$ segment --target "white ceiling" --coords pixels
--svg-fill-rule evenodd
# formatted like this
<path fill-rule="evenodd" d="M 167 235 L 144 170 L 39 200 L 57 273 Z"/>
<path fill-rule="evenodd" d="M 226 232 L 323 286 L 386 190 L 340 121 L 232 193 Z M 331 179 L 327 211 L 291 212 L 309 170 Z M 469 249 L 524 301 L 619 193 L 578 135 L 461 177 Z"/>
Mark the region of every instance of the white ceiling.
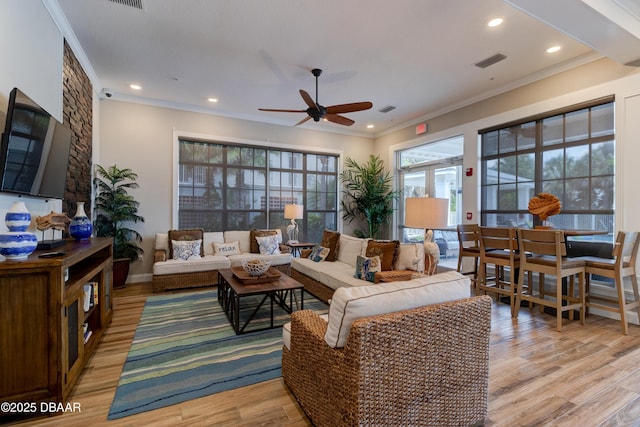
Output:
<path fill-rule="evenodd" d="M 637 25 L 638 0 L 398 0 L 184 0 L 45 0 L 49 7 L 62 15 L 62 26 L 72 47 L 80 45 L 83 52 L 75 54 L 90 63 L 89 73 L 100 88 L 111 88 L 117 99 L 291 126 L 304 117 L 304 113 L 260 112 L 258 108 L 303 109 L 307 108 L 298 92 L 302 88 L 315 97 L 315 81 L 310 69 L 319 68 L 325 70 L 319 80 L 319 103 L 325 106 L 371 100 L 372 110 L 344 114 L 357 122 L 351 127 L 309 120 L 300 127 L 375 136 L 403 125 L 407 125 L 607 55 L 612 43 L 598 44 L 601 28 L 611 35 L 611 27 L 620 30 L 611 59 L 622 61 L 620 52 L 640 52 L 640 35 L 629 28 Z M 473 65 L 499 52 L 508 58 L 483 70 Z M 505 19 L 501 26 L 489 29 L 487 22 L 496 16 Z M 559 52 L 549 55 L 545 50 L 552 45 L 562 46 Z M 578 28 L 581 42 L 566 34 Z M 623 14 L 610 17 L 601 10 L 614 10 Z M 128 87 L 133 82 L 143 87 L 137 92 Z M 386 114 L 378 111 L 387 106 L 397 107 Z M 140 3 L 142 9 L 118 3 Z M 208 96 L 218 98 L 217 104 L 208 103 Z M 523 11 L 533 9 L 539 20 Z M 556 4 L 564 5 L 556 14 Z"/>

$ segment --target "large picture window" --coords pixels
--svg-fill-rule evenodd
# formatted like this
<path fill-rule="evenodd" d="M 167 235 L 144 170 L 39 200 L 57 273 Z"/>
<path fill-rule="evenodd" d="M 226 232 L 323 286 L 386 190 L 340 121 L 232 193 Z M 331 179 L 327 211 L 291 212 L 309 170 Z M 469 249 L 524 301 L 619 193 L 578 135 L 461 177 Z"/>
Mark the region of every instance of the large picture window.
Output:
<path fill-rule="evenodd" d="M 614 229 L 615 157 L 614 106 L 613 97 L 586 104 L 481 131 L 481 220 L 483 225 L 498 226 L 532 227 L 541 224 L 538 218 L 528 212 L 528 201 L 535 195 L 542 192 L 553 194 L 560 199 L 562 206 L 561 213 L 548 219 L 555 228 L 574 229 L 606 230 L 610 240 Z"/>
<path fill-rule="evenodd" d="M 284 218 L 284 206 L 288 204 L 304 204 L 304 218 L 296 220 L 300 228 L 300 234 L 306 241 L 320 241 L 324 228 L 337 229 L 338 159 L 337 155 L 299 152 L 256 146 L 238 145 L 216 142 L 181 140 L 179 142 L 178 227 L 183 228 L 202 228 L 206 231 L 247 230 L 254 228 L 285 228 L 290 221 Z"/>

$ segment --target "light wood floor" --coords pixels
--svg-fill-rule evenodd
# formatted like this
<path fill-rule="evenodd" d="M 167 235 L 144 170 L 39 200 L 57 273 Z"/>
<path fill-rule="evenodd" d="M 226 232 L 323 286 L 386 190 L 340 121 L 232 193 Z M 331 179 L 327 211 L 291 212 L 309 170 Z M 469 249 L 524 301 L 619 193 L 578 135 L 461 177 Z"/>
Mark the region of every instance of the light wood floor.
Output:
<path fill-rule="evenodd" d="M 530 426 L 553 425 L 582 426 L 640 426 L 640 327 L 631 324 L 628 337 L 620 333 L 619 322 L 596 316 L 587 317 L 587 326 L 581 326 L 579 322 L 566 320 L 561 333 L 555 331 L 555 317 L 526 309 L 521 310 L 518 324 L 513 322 L 506 304 L 494 304 L 492 325 L 489 412 L 488 426 Z M 20 424 L 80 427 L 107 425 L 112 426 L 250 426 L 263 425 L 286 426 L 307 426 L 311 425 L 282 381 L 278 379 L 189 401 L 172 406 L 112 421 L 106 418 L 146 297 L 151 294 L 150 284 L 132 284 L 115 292 L 113 321 L 85 370 L 70 399 L 81 404 L 81 412 L 30 421 Z"/>

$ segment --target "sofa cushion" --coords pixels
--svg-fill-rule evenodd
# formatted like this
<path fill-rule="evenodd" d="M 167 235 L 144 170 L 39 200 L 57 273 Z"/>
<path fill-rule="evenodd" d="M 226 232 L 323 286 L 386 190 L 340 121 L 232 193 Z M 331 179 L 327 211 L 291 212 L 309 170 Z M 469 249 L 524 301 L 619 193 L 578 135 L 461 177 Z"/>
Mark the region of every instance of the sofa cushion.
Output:
<path fill-rule="evenodd" d="M 203 257 L 191 258 L 185 261 L 183 260 L 176 260 L 170 259 L 166 261 L 156 262 L 153 265 L 153 275 L 159 275 L 175 274 L 205 271 L 217 270 L 225 268 L 229 268 L 231 264 L 228 258 L 224 256 L 208 255 Z"/>
<path fill-rule="evenodd" d="M 276 266 L 290 264 L 292 259 L 292 254 L 288 253 L 283 253 L 271 255 L 264 255 L 247 253 L 243 253 L 238 255 L 231 255 L 227 257 L 230 262 L 232 267 L 241 266 L 244 259 L 250 260 L 251 259 L 260 259 L 271 260 L 272 266 Z"/>
<path fill-rule="evenodd" d="M 266 236 L 273 236 L 277 235 L 276 230 L 264 230 L 252 229 L 250 232 L 250 248 L 249 253 L 260 253 L 259 243 L 256 238 Z"/>
<path fill-rule="evenodd" d="M 169 230 L 168 235 L 168 241 L 189 241 L 200 240 L 200 255 L 204 255 L 203 234 L 204 234 L 203 229 L 199 228 L 195 229 Z M 172 245 L 169 245 L 169 259 L 174 259 L 173 250 Z"/>
<path fill-rule="evenodd" d="M 239 241 L 240 249 L 242 253 L 250 253 L 250 231 L 246 230 L 247 231 L 241 230 L 233 230 L 231 231 L 224 231 L 224 242 Z"/>
<path fill-rule="evenodd" d="M 323 247 L 329 248 L 329 253 L 326 258 L 326 261 L 332 262 L 336 261 L 339 253 L 340 233 L 338 232 L 325 229 L 322 236 L 321 245 Z"/>
<path fill-rule="evenodd" d="M 393 270 L 411 270 L 419 272 L 424 271 L 424 247 L 422 243 L 400 243 L 398 250 L 398 255 Z"/>
<path fill-rule="evenodd" d="M 357 287 L 369 285 L 371 283 L 354 277 L 355 265 L 351 265 L 346 263 L 337 261 L 333 263 L 321 262 L 314 262 L 308 258 L 300 258 L 296 257 L 291 260 L 291 268 L 294 269 L 334 290 L 340 287 Z"/>
<path fill-rule="evenodd" d="M 343 262 L 355 267 L 358 255 L 365 256 L 365 252 L 367 239 L 364 239 L 342 234 L 340 237 L 338 255 L 337 261 Z"/>
<path fill-rule="evenodd" d="M 455 271 L 451 271 L 406 281 L 402 281 L 355 287 L 340 287 L 334 292 L 329 310 L 329 320 L 325 340 L 330 347 L 339 348 L 345 346 L 352 322 L 363 317 L 373 316 L 471 297 L 470 279 Z"/>
<path fill-rule="evenodd" d="M 368 257 L 379 256 L 381 261 L 381 271 L 388 271 L 392 270 L 396 262 L 398 254 L 399 241 L 385 241 L 369 240 L 365 254 Z"/>
<path fill-rule="evenodd" d="M 214 247 L 213 243 L 225 243 L 224 236 L 224 232 L 204 232 L 203 239 L 204 251 L 204 255 L 214 255 Z"/>
<path fill-rule="evenodd" d="M 274 255 L 280 253 L 279 245 L 276 234 L 272 234 L 270 235 L 256 236 L 255 239 L 258 243 L 259 253 L 262 255 Z"/>
<path fill-rule="evenodd" d="M 214 252 L 215 255 L 221 255 L 225 256 L 242 254 L 241 253 L 239 245 L 239 241 L 235 241 L 231 242 L 226 242 L 221 243 L 213 242 Z"/>

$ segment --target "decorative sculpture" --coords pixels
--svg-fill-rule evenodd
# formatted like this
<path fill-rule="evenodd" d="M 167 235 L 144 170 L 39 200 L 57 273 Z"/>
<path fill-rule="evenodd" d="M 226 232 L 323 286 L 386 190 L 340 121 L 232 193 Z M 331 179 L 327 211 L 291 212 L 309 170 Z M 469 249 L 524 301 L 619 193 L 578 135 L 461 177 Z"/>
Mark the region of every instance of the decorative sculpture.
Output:
<path fill-rule="evenodd" d="M 36 217 L 36 228 L 41 231 L 45 231 L 51 229 L 64 231 L 68 225 L 72 220 L 64 213 L 58 213 L 51 211 L 48 215 L 44 216 L 40 216 Z"/>
<path fill-rule="evenodd" d="M 548 217 L 558 214 L 561 210 L 561 203 L 557 197 L 549 193 L 539 193 L 538 195 L 531 198 L 528 204 L 528 209 L 531 214 L 539 216 L 540 220 L 544 223 Z"/>

